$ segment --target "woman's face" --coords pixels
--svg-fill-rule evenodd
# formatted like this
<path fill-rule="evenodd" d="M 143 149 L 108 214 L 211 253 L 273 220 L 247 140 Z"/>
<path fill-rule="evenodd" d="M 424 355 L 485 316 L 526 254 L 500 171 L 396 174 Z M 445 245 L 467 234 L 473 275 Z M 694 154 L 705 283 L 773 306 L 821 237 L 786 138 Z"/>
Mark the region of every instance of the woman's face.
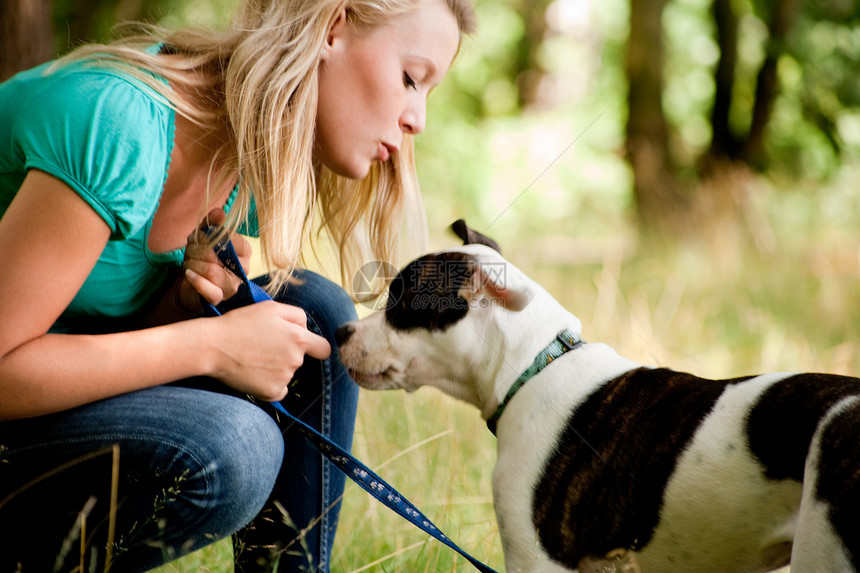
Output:
<path fill-rule="evenodd" d="M 427 96 L 447 72 L 459 48 L 459 29 L 456 21 L 446 5 L 440 0 L 408 13 L 396 17 L 384 26 L 363 30 L 349 25 L 343 15 L 331 30 L 321 63 L 314 157 L 333 172 L 349 178 L 364 178 L 375 160 L 387 161 L 391 155 L 400 149 L 404 133 L 417 134 L 424 129 Z"/>

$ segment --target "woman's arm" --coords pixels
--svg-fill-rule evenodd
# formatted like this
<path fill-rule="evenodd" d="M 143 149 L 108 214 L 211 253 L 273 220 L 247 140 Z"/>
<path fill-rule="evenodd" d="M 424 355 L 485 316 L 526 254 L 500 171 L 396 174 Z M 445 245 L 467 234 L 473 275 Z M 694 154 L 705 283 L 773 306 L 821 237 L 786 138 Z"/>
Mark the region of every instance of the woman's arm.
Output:
<path fill-rule="evenodd" d="M 101 335 L 77 335 L 45 334 L 80 289 L 107 242 L 110 232 L 104 221 L 68 186 L 43 172 L 31 171 L 0 223 L 0 257 L 3 267 L 0 277 L 0 420 L 47 414 L 127 392 L 198 375 L 214 376 L 240 391 L 268 400 L 282 399 L 295 370 L 302 363 L 305 353 L 323 359 L 331 351 L 326 341 L 307 330 L 306 318 L 301 310 L 277 303 L 252 305 L 216 318 L 189 320 L 148 329 Z"/>

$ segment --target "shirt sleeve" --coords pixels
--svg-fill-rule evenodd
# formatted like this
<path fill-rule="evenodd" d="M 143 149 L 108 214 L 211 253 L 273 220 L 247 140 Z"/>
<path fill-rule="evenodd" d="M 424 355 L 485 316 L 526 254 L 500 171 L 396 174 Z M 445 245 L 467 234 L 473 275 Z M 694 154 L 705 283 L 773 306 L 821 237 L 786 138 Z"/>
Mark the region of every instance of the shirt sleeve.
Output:
<path fill-rule="evenodd" d="M 173 111 L 145 87 L 120 76 L 118 72 L 80 67 L 76 70 L 59 70 L 46 78 L 45 87 L 23 104 L 12 132 L 27 169 L 40 169 L 62 180 L 80 195 L 109 225 L 113 239 L 124 239 L 135 235 L 151 218 L 157 207 L 166 178 L 173 142 Z"/>

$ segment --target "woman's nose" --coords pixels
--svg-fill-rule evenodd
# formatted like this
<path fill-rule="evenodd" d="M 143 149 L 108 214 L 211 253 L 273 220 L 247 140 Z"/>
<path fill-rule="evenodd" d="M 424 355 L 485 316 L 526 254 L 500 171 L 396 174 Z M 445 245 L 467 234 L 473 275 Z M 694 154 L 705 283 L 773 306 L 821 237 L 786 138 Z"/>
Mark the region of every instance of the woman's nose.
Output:
<path fill-rule="evenodd" d="M 426 122 L 426 100 L 423 99 L 408 107 L 401 116 L 400 123 L 400 127 L 403 132 L 413 135 L 420 133 L 424 130 Z"/>

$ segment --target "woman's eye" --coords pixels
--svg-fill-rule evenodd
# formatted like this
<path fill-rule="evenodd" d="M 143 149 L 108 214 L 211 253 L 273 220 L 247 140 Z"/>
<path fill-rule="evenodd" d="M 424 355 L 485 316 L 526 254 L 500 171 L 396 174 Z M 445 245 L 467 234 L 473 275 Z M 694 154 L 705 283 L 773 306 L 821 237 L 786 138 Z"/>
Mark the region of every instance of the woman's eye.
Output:
<path fill-rule="evenodd" d="M 416 83 L 411 77 L 408 73 L 404 72 L 403 77 L 404 85 L 409 88 L 415 89 L 417 88 Z"/>

